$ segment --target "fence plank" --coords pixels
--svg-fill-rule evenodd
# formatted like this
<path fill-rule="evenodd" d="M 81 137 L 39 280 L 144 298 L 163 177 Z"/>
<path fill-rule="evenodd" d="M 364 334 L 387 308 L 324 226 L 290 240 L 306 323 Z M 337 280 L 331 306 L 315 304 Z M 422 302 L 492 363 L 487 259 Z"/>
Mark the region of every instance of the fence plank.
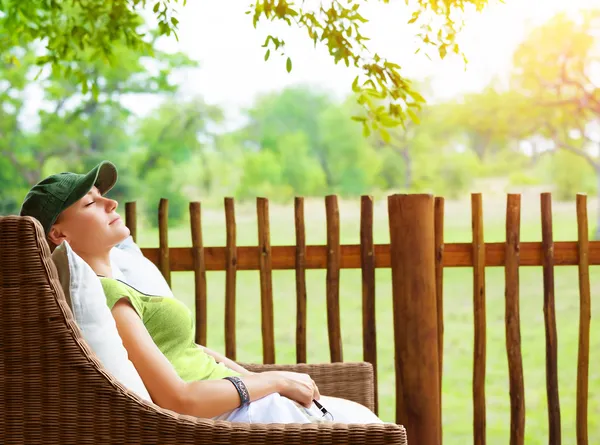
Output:
<path fill-rule="evenodd" d="M 296 344 L 296 357 L 297 363 L 307 363 L 306 345 L 307 307 L 306 280 L 305 266 L 306 250 L 305 223 L 304 222 L 304 198 L 300 197 L 295 197 L 295 232 L 296 236 L 295 257 L 296 294 L 297 302 Z"/>
<path fill-rule="evenodd" d="M 436 197 L 434 201 L 434 234 L 435 256 L 436 292 L 437 326 L 438 344 L 440 388 L 440 410 L 442 403 L 443 358 L 444 343 L 443 340 L 444 336 L 443 295 L 443 279 L 444 273 L 443 269 L 444 247 L 444 198 L 440 197 Z"/>
<path fill-rule="evenodd" d="M 134 242 L 136 242 L 137 238 L 137 217 L 136 202 L 125 202 L 125 221 L 126 225 L 129 229 Z"/>
<path fill-rule="evenodd" d="M 473 267 L 472 252 L 472 242 L 466 243 L 448 243 L 444 244 L 443 267 Z M 578 266 L 578 247 L 576 241 L 556 241 L 554 245 L 554 256 L 555 266 Z M 272 246 L 272 270 L 295 270 L 296 264 L 297 246 Z M 543 266 L 542 242 L 521 242 L 520 247 L 520 266 Z M 171 271 L 193 271 L 193 255 L 191 247 L 175 247 L 170 249 Z M 305 256 L 305 269 L 327 269 L 327 245 L 307 245 Z M 237 270 L 259 270 L 258 246 L 239 246 L 237 250 Z M 226 269 L 226 247 L 213 247 L 205 246 L 206 271 L 222 271 Z M 361 269 L 360 244 L 354 245 L 341 245 L 340 269 Z M 494 243 L 486 243 L 486 267 L 505 267 L 506 247 L 504 241 Z M 375 244 L 375 268 L 391 268 L 390 245 Z M 600 265 L 600 241 L 589 241 L 589 265 Z M 157 266 L 159 259 L 158 248 L 141 248 L 144 255 Z"/>
<path fill-rule="evenodd" d="M 272 263 L 270 238 L 269 205 L 268 200 L 264 198 L 257 198 L 257 212 L 258 228 L 260 275 L 261 303 L 261 316 L 263 359 L 263 364 L 275 364 L 275 359 L 274 321 L 273 306 L 272 275 Z"/>
<path fill-rule="evenodd" d="M 167 282 L 171 287 L 171 277 L 170 260 L 169 256 L 170 252 L 168 242 L 168 200 L 164 198 L 160 198 L 158 215 L 159 235 L 159 269 Z"/>
<path fill-rule="evenodd" d="M 200 202 L 191 202 L 189 206 L 192 243 L 193 259 L 194 266 L 195 304 L 196 334 L 195 332 L 196 343 L 207 346 L 207 285 L 201 219 L 201 206 Z"/>
<path fill-rule="evenodd" d="M 434 204 L 432 195 L 393 195 L 388 198 L 388 209 L 391 249 L 395 361 L 396 369 L 396 422 L 405 425 L 409 444 L 441 444 L 441 429 L 437 327 L 435 280 L 434 231 Z"/>
<path fill-rule="evenodd" d="M 589 265 L 589 238 L 587 208 L 587 196 L 579 193 L 576 200 L 578 233 L 579 279 L 580 303 L 579 336 L 577 378 L 577 400 L 576 417 L 577 445 L 588 445 L 588 400 L 590 333 L 591 305 L 590 292 Z"/>
<path fill-rule="evenodd" d="M 225 273 L 226 271 L 225 300 L 225 344 L 226 356 L 232 360 L 236 360 L 236 286 L 237 264 L 236 227 L 234 206 L 234 202 L 233 198 L 225 198 L 224 201 L 226 225 L 226 249 L 225 247 L 226 258 Z"/>
<path fill-rule="evenodd" d="M 543 274 L 544 308 L 546 347 L 546 376 L 549 436 L 549 444 L 556 445 L 561 445 L 561 422 L 558 386 L 557 352 L 557 334 L 555 308 L 554 258 L 554 249 L 552 219 L 552 202 L 550 193 L 541 193 L 541 202 L 542 245 L 543 253 Z"/>
<path fill-rule="evenodd" d="M 377 375 L 376 318 L 375 283 L 375 263 L 373 233 L 373 198 L 370 196 L 361 196 L 361 213 L 360 230 L 362 286 L 363 356 L 364 361 L 371 363 L 373 367 L 374 373 L 375 401 L 374 399 L 375 411 L 378 414 L 378 392 Z"/>
<path fill-rule="evenodd" d="M 485 387 L 486 363 L 486 297 L 485 274 L 485 250 L 482 195 L 477 193 L 471 195 L 472 217 L 473 267 L 473 297 L 474 319 L 474 351 L 473 374 L 473 399 L 474 429 L 474 445 L 482 445 L 486 443 L 486 410 Z"/>
<path fill-rule="evenodd" d="M 519 295 L 519 260 L 520 238 L 520 194 L 509 194 L 507 198 L 506 223 L 506 250 L 505 281 L 505 308 L 506 340 L 509 374 L 509 380 L 511 411 L 511 422 L 510 445 L 524 445 L 525 417 L 523 371 L 521 349 L 520 322 Z"/>
<path fill-rule="evenodd" d="M 327 315 L 329 339 L 331 362 L 343 362 L 339 297 L 339 285 L 340 263 L 341 250 L 340 247 L 340 227 L 338 201 L 337 196 L 330 195 L 325 198 L 326 210 L 327 234 L 327 265 L 326 284 L 327 306 Z"/>

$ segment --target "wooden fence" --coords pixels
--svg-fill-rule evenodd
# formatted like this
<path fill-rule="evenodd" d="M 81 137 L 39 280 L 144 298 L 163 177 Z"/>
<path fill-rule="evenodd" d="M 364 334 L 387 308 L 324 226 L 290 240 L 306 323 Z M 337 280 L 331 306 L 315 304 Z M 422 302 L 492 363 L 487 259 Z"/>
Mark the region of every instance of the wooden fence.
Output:
<path fill-rule="evenodd" d="M 505 314 L 506 346 L 509 370 L 510 415 L 510 445 L 523 445 L 525 426 L 524 387 L 520 329 L 519 288 L 519 267 L 524 266 L 542 266 L 546 351 L 546 379 L 550 444 L 561 444 L 561 428 L 557 365 L 557 340 L 554 291 L 554 266 L 577 265 L 579 272 L 580 309 L 576 407 L 576 433 L 578 445 L 587 444 L 588 384 L 591 315 L 589 265 L 600 265 L 600 243 L 588 239 L 587 199 L 585 195 L 576 195 L 578 240 L 570 242 L 553 242 L 551 194 L 541 194 L 542 242 L 520 242 L 521 199 L 519 194 L 508 194 L 506 212 L 506 243 L 485 243 L 481 194 L 472 194 L 472 243 L 444 243 L 444 199 L 425 195 L 393 195 L 388 198 L 390 244 L 375 245 L 373 241 L 373 199 L 365 195 L 361 200 L 360 245 L 341 245 L 337 196 L 326 196 L 327 245 L 306 245 L 303 198 L 295 199 L 295 222 L 296 244 L 292 246 L 270 246 L 269 203 L 265 198 L 257 198 L 259 246 L 237 246 L 234 200 L 225 197 L 226 247 L 205 247 L 202 235 L 201 205 L 197 202 L 190 203 L 192 247 L 170 248 L 168 242 L 168 200 L 161 199 L 159 207 L 159 248 L 142 248 L 143 254 L 157 265 L 170 284 L 171 272 L 192 270 L 195 275 L 197 343 L 206 344 L 207 296 L 206 271 L 225 271 L 225 334 L 226 356 L 236 359 L 235 295 L 237 270 L 259 270 L 260 278 L 263 362 L 273 364 L 275 357 L 272 281 L 272 270 L 295 269 L 297 301 L 296 358 L 298 362 L 306 362 L 306 269 L 326 269 L 327 321 L 331 362 L 343 361 L 340 321 L 339 278 L 340 269 L 360 268 L 362 273 L 363 331 L 363 357 L 377 370 L 375 300 L 375 268 L 391 268 L 392 277 L 393 311 L 396 385 L 396 421 L 406 426 L 410 443 L 419 445 L 442 444 L 441 395 L 443 349 L 443 267 L 469 267 L 473 269 L 474 336 L 473 389 L 473 442 L 478 445 L 486 443 L 486 407 L 485 386 L 486 364 L 486 296 L 485 273 L 487 267 L 498 266 L 505 268 Z M 126 223 L 136 239 L 136 204 L 126 203 Z"/>

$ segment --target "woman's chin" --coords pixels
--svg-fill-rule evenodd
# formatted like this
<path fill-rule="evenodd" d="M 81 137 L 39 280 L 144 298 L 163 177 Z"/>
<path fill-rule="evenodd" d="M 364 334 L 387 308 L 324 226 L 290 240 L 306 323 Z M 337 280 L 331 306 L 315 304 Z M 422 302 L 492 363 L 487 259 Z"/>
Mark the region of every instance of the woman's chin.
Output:
<path fill-rule="evenodd" d="M 130 229 L 124 224 L 119 224 L 119 225 L 116 236 L 117 241 L 116 241 L 115 245 L 120 243 L 127 239 L 130 235 Z"/>

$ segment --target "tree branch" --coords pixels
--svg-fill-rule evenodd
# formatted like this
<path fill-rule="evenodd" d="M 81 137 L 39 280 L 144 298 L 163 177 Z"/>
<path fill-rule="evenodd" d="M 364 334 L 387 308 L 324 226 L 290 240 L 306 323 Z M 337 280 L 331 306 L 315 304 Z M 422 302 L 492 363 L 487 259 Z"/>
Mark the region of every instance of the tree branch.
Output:
<path fill-rule="evenodd" d="M 564 142 L 558 142 L 558 147 L 566 150 L 572 153 L 582 157 L 596 170 L 600 170 L 600 163 L 593 159 L 594 158 L 584 151 L 578 148 Z"/>
<path fill-rule="evenodd" d="M 58 114 L 62 109 L 67 99 L 66 95 L 65 97 L 64 97 L 58 101 L 55 107 L 54 112 L 55 115 L 59 115 Z"/>
<path fill-rule="evenodd" d="M 96 100 L 92 99 L 83 106 L 75 110 L 70 116 L 65 119 L 65 123 L 68 127 L 76 118 L 83 114 L 92 114 L 97 108 L 99 104 Z"/>
<path fill-rule="evenodd" d="M 576 79 L 568 74 L 567 69 L 567 65 L 568 57 L 565 55 L 562 59 L 562 63 L 560 69 L 560 79 L 556 82 L 546 82 L 537 75 L 538 81 L 544 87 L 555 90 L 559 100 L 541 103 L 542 106 L 552 106 L 573 105 L 577 107 L 580 111 L 584 109 L 590 109 L 595 113 L 600 115 L 600 102 L 593 93 L 588 90 L 587 85 L 594 85 L 589 76 L 586 75 L 585 71 L 582 66 L 579 74 L 583 79 L 583 81 Z M 565 99 L 562 98 L 563 86 L 571 86 L 576 88 L 579 92 L 581 96 Z"/>
<path fill-rule="evenodd" d="M 553 141 L 558 148 L 564 149 L 574 154 L 583 158 L 596 170 L 600 169 L 600 162 L 592 157 L 589 153 L 582 149 L 574 146 L 568 143 L 562 138 L 558 134 L 556 129 L 547 124 L 546 126 L 549 130 Z"/>

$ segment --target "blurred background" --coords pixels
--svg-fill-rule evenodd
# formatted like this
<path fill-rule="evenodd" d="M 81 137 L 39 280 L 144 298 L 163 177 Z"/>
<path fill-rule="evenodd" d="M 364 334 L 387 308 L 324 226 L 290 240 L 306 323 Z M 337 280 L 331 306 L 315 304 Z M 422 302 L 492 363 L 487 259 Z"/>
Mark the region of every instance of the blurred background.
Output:
<path fill-rule="evenodd" d="M 79 82 L 35 66 L 36 47 L 23 44 L 12 48 L 20 63 L 0 63 L 0 215 L 17 213 L 28 189 L 46 175 L 66 170 L 84 172 L 105 158 L 117 164 L 121 176 L 112 196 L 122 202 L 138 202 L 138 243 L 144 247 L 158 246 L 157 213 L 159 198 L 169 198 L 170 246 L 190 246 L 188 202 L 202 201 L 204 242 L 208 246 L 225 245 L 223 196 L 235 196 L 238 245 L 257 245 L 256 196 L 270 198 L 272 245 L 294 244 L 293 196 L 306 196 L 307 244 L 326 243 L 324 195 L 339 194 L 342 243 L 359 243 L 360 195 L 369 194 L 375 197 L 375 243 L 389 243 L 386 196 L 398 192 L 429 192 L 446 198 L 445 241 L 470 242 L 470 192 L 483 192 L 486 241 L 504 241 L 506 192 L 522 193 L 522 241 L 541 240 L 539 192 L 553 192 L 555 240 L 577 240 L 575 194 L 588 193 L 591 236 L 598 238 L 598 191 L 600 176 L 600 6 L 597 0 L 510 0 L 490 3 L 482 12 L 467 9 L 463 16 L 465 27 L 457 39 L 467 59 L 449 52 L 445 58 L 416 38 L 405 1 L 365 3 L 362 9 L 370 48 L 394 60 L 428 102 L 404 125 L 390 129 L 387 141 L 377 131 L 365 136 L 361 124 L 352 119 L 359 109 L 350 85 L 358 71 L 333 62 L 325 47 L 316 46 L 299 30 L 269 23 L 255 30 L 245 0 L 204 0 L 180 6 L 178 38 L 157 37 L 153 56 L 114 43 L 115 63 L 90 62 L 85 74 L 96 81 L 96 91 L 83 93 Z M 471 382 L 473 331 L 471 270 L 445 270 L 444 443 L 469 443 L 472 436 Z M 521 273 L 521 310 L 527 417 L 526 444 L 547 443 L 547 425 L 541 268 L 524 268 Z M 487 399 L 488 444 L 508 443 L 509 425 L 508 379 L 504 333 L 504 270 L 490 268 L 487 275 L 488 347 Z M 574 443 L 578 307 L 577 268 L 565 267 L 556 269 L 560 381 L 564 443 Z M 390 270 L 377 270 L 377 295 L 380 413 L 385 420 L 394 420 L 394 374 Z M 238 273 L 238 360 L 261 361 L 259 276 L 255 271 Z M 293 272 L 274 273 L 277 362 L 295 361 L 295 292 Z M 360 271 L 341 271 L 342 325 L 345 360 L 362 360 Z M 308 278 L 309 323 L 308 328 L 309 362 L 328 361 L 324 271 L 309 271 Z M 590 443 L 600 443 L 600 368 L 600 331 L 592 322 L 589 397 Z M 209 273 L 209 347 L 223 351 L 224 273 Z M 289 74 L 285 57 L 274 54 L 265 62 L 265 37 L 280 32 L 286 35 L 286 49 L 294 64 Z M 176 273 L 173 279 L 175 294 L 194 309 L 192 273 Z M 592 299 L 600 292 L 600 284 L 592 272 Z M 594 301 L 592 321 L 600 314 Z"/>
<path fill-rule="evenodd" d="M 275 54 L 264 62 L 264 37 L 283 28 L 275 23 L 254 29 L 244 0 L 191 2 L 180 7 L 178 41 L 173 36 L 156 39 L 154 57 L 115 44 L 115 61 L 111 67 L 98 60 L 85 71 L 98 85 L 96 95 L 82 93 L 76 81 L 52 76 L 36 68 L 32 45 L 14 47 L 21 63 L 0 65 L 0 214 L 16 213 L 28 188 L 48 174 L 65 170 L 83 171 L 103 158 L 117 163 L 122 176 L 114 195 L 120 199 L 139 201 L 152 225 L 158 196 L 170 198 L 170 216 L 174 224 L 182 220 L 188 200 L 217 201 L 229 195 L 246 201 L 260 195 L 285 204 L 294 196 L 321 196 L 334 193 L 349 199 L 364 194 L 382 195 L 392 191 L 431 192 L 452 199 L 467 197 L 469 191 L 487 192 L 539 188 L 554 191 L 556 200 L 571 200 L 578 191 L 595 196 L 600 175 L 598 118 L 600 114 L 599 70 L 600 20 L 591 0 L 490 3 L 482 12 L 466 10 L 459 43 L 467 59 L 449 53 L 443 60 L 414 37 L 418 30 L 406 24 L 411 15 L 403 2 L 364 4 L 364 34 L 371 38 L 370 48 L 401 64 L 401 73 L 411 79 L 428 104 L 402 127 L 392 129 L 388 142 L 375 135 L 362 137 L 362 126 L 351 119 L 358 107 L 349 87 L 358 70 L 334 63 L 324 47 L 314 46 L 299 29 L 285 27 L 286 51 L 292 56 L 293 70 L 285 72 L 285 59 Z"/>

